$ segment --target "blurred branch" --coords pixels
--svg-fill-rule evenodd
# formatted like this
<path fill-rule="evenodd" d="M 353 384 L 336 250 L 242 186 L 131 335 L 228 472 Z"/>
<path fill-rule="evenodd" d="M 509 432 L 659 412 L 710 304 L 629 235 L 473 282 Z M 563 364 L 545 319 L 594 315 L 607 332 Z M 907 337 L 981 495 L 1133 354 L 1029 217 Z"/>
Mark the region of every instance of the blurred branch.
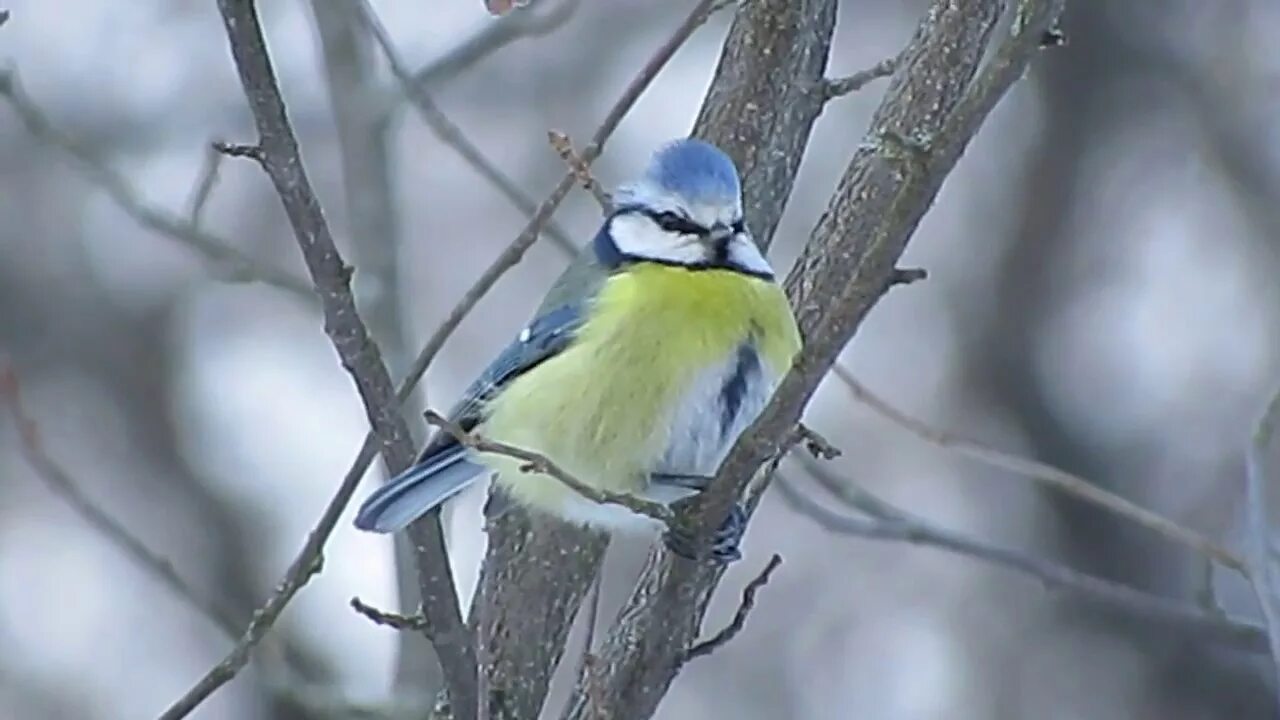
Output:
<path fill-rule="evenodd" d="M 1256 424 L 1247 454 L 1247 479 L 1245 503 L 1247 516 L 1245 533 L 1251 585 L 1265 621 L 1272 660 L 1274 691 L 1280 694 L 1280 589 L 1280 577 L 1277 573 L 1276 554 L 1272 548 L 1274 533 L 1273 513 L 1276 506 L 1271 491 L 1280 480 L 1280 446 L 1277 442 L 1277 426 L 1280 422 L 1280 390 L 1271 397 L 1262 416 Z"/>
<path fill-rule="evenodd" d="M 314 291 L 305 280 L 257 261 L 221 238 L 200 230 L 196 225 L 166 211 L 146 204 L 126 178 L 108 165 L 90 148 L 56 128 L 41 109 L 25 94 L 16 71 L 0 69 L 0 94 L 14 110 L 29 133 L 39 140 L 64 152 L 74 160 L 87 180 L 102 190 L 119 208 L 140 225 L 189 247 L 214 266 L 220 279 L 231 281 L 256 281 L 279 288 L 314 302 Z"/>
<path fill-rule="evenodd" d="M 660 503 L 645 500 L 632 494 L 615 492 L 590 486 L 565 471 L 544 455 L 469 433 L 456 424 L 431 409 L 424 414 L 428 424 L 439 427 L 465 447 L 479 453 L 489 453 L 506 456 L 524 462 L 520 468 L 522 472 L 546 475 L 555 479 L 586 499 L 598 504 L 618 505 L 638 514 L 668 525 L 672 519 L 672 512 L 668 507 Z"/>
<path fill-rule="evenodd" d="M 1163 624 L 1179 631 L 1199 633 L 1254 652 L 1265 652 L 1268 644 L 1263 629 L 1250 623 L 1203 610 L 1193 605 L 1161 597 L 1108 580 L 1089 575 L 1057 563 L 1012 550 L 988 544 L 936 526 L 915 517 L 878 498 L 874 502 L 888 511 L 884 515 L 864 517 L 849 516 L 831 510 L 799 489 L 787 478 L 779 477 L 777 484 L 780 495 L 791 507 L 831 532 L 870 540 L 898 542 L 936 548 L 1015 571 L 1037 579 L 1047 588 L 1121 614 L 1130 619 Z M 865 489 L 859 493 L 871 496 Z"/>
<path fill-rule="evenodd" d="M 193 192 L 188 220 L 189 225 L 194 229 L 199 229 L 203 212 L 219 179 L 219 172 L 224 154 L 219 151 L 217 143 L 213 142 L 206 147 L 204 163 Z"/>
<path fill-rule="evenodd" d="M 1026 476 L 1117 514 L 1229 567 L 1248 574 L 1242 559 L 1198 533 L 1077 476 L 1047 464 L 1005 453 L 932 427 L 904 413 L 870 391 L 838 363 L 831 371 L 852 394 L 854 398 L 890 422 L 926 442 L 991 467 Z"/>
<path fill-rule="evenodd" d="M 987 45 L 1005 8 L 1001 0 L 977 0 L 962 4 L 936 0 L 923 16 L 871 124 L 868 141 L 856 151 L 785 285 L 806 344 L 759 419 L 739 438 L 702 499 L 696 518 L 696 541 L 706 543 L 740 496 L 798 421 L 810 397 L 873 306 L 892 284 L 896 263 L 943 182 L 993 107 L 1025 70 L 1039 48 L 1040 35 L 1057 22 L 1062 0 L 1020 0 L 1013 25 L 991 53 Z M 641 718 L 651 716 L 677 673 L 676 659 L 689 648 L 723 569 L 689 561 L 658 549 L 627 601 L 602 653 L 607 665 L 607 707 Z M 569 715 L 580 718 L 580 700 Z"/>
<path fill-rule="evenodd" d="M 259 133 L 257 160 L 273 183 L 285 209 L 321 301 L 327 334 L 356 384 L 372 426 L 381 441 L 383 457 L 392 472 L 407 468 L 415 455 L 405 422 L 399 415 L 395 389 L 377 347 L 361 319 L 350 290 L 350 271 L 338 252 L 304 168 L 267 51 L 253 0 L 219 0 L 219 7 L 238 72 Z M 428 633 L 442 665 L 451 702 L 469 717 L 476 707 L 474 648 L 462 619 L 437 514 L 415 524 L 410 533 L 418 552 L 423 611 L 430 623 Z M 165 713 L 166 718 L 183 717 L 243 667 L 253 647 L 314 570 L 324 544 L 350 494 L 345 482 L 272 598 L 256 616 L 251 628 L 260 628 L 256 637 L 248 632 L 232 653 Z"/>
<path fill-rule="evenodd" d="M 824 94 L 827 101 L 832 100 L 856 92 L 875 79 L 891 76 L 897 67 L 898 58 L 886 58 L 870 68 L 855 73 L 845 77 L 827 80 L 824 85 Z"/>
<path fill-rule="evenodd" d="M 0 10 L 0 28 L 9 20 L 11 15 L 9 10 L 5 9 L 6 10 Z"/>
<path fill-rule="evenodd" d="M 760 573 L 745 586 L 737 611 L 729 624 L 710 639 L 701 642 L 689 649 L 683 658 L 683 662 L 709 655 L 733 640 L 743 629 L 749 614 L 754 607 L 756 594 L 770 581 L 773 572 L 782 564 L 782 557 L 775 553 Z"/>
<path fill-rule="evenodd" d="M 6 361 L 0 360 L 0 403 L 6 406 L 17 428 L 22 455 L 36 475 L 52 493 L 63 501 L 91 527 L 117 548 L 133 562 L 158 579 L 186 604 L 208 619 L 233 640 L 239 636 L 239 630 L 233 614 L 204 597 L 179 575 L 170 561 L 152 550 L 121 521 L 116 519 L 89 497 L 65 469 L 49 455 L 41 440 L 37 424 L 22 404 L 19 380 L 15 370 Z"/>
<path fill-rule="evenodd" d="M 379 46 L 402 92 L 412 103 L 422 121 L 446 144 L 452 148 L 504 197 L 527 217 L 537 216 L 539 208 L 535 201 L 507 174 L 483 153 L 466 135 L 463 130 L 442 112 L 428 94 L 424 84 L 414 82 L 383 24 L 367 0 L 358 0 L 362 18 Z M 545 233 L 556 247 L 573 256 L 579 251 L 564 230 L 548 218 L 543 224 Z M 507 21 L 500 21 L 489 27 L 500 25 Z"/>
<path fill-rule="evenodd" d="M 581 4 L 581 0 L 541 0 L 536 7 L 509 15 L 495 22 L 485 23 L 481 29 L 436 60 L 409 75 L 409 82 L 414 90 L 433 88 L 516 41 L 546 35 L 562 27 L 572 16 Z M 554 7 L 542 13 L 541 8 L 554 2 Z"/>

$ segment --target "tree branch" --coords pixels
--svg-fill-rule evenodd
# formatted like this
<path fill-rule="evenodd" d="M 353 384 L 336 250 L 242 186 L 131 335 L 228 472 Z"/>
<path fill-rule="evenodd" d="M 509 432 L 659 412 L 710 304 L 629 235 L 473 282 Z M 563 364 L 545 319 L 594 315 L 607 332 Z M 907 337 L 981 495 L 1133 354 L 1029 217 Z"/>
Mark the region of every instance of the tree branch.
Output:
<path fill-rule="evenodd" d="M 826 80 L 823 87 L 824 95 L 828 101 L 856 92 L 874 80 L 892 75 L 897 68 L 898 58 L 888 58 L 881 61 L 872 67 L 841 78 Z"/>
<path fill-rule="evenodd" d="M 1017 551 L 988 544 L 925 522 L 877 498 L 875 502 L 891 511 L 887 516 L 866 518 L 848 516 L 829 509 L 800 490 L 788 478 L 779 478 L 777 484 L 780 495 L 789 506 L 831 532 L 870 540 L 897 542 L 936 548 L 998 566 L 1035 578 L 1047 588 L 1120 615 L 1126 619 L 1161 624 L 1179 632 L 1187 632 L 1225 641 L 1233 646 L 1255 652 L 1267 652 L 1267 642 L 1263 629 L 1253 624 L 1206 611 L 1191 604 L 1164 598 Z"/>
<path fill-rule="evenodd" d="M 689 649 L 683 658 L 683 662 L 709 655 L 730 642 L 739 634 L 744 627 L 749 614 L 754 607 L 756 594 L 770 581 L 773 572 L 782 564 L 782 557 L 775 553 L 760 573 L 750 582 L 744 588 L 739 606 L 733 618 L 729 624 L 710 639 L 700 642 Z"/>
<path fill-rule="evenodd" d="M 924 441 L 991 467 L 1026 476 L 1085 501 L 1108 510 L 1233 569 L 1245 572 L 1245 564 L 1242 559 L 1198 533 L 1077 476 L 1045 463 L 1008 454 L 934 428 L 900 411 L 862 385 L 848 370 L 838 364 L 831 370 L 856 399 L 890 422 Z"/>
<path fill-rule="evenodd" d="M 547 12 L 541 12 L 540 7 L 550 4 L 547 0 L 540 0 L 538 7 L 508 15 L 497 21 L 484 24 L 480 30 L 431 63 L 412 73 L 411 82 L 415 88 L 434 88 L 516 41 L 547 35 L 562 27 L 573 15 L 581 4 L 581 0 L 561 0 Z"/>
<path fill-rule="evenodd" d="M 229 281 L 253 281 L 273 286 L 314 302 L 314 290 L 306 281 L 292 274 L 272 268 L 252 258 L 223 239 L 201 230 L 198 226 L 169 212 L 146 204 L 125 177 L 105 163 L 93 150 L 56 128 L 41 109 L 27 96 L 15 70 L 0 70 L 0 94 L 17 114 L 29 134 L 68 155 L 87 179 L 105 193 L 119 208 L 140 225 L 189 247 L 215 268 L 217 277 Z"/>
<path fill-rule="evenodd" d="M 241 81 L 258 129 L 258 158 L 279 194 L 321 301 L 326 331 L 343 363 L 355 382 L 371 424 L 381 441 L 383 458 L 394 472 L 407 467 L 413 459 L 413 449 L 404 421 L 398 414 L 396 393 L 379 352 L 359 316 L 350 289 L 350 271 L 338 252 L 301 161 L 298 146 L 283 103 L 252 0 L 219 0 L 219 7 Z M 476 705 L 475 655 L 470 635 L 462 621 L 437 514 L 414 524 L 410 534 L 419 550 L 419 583 L 432 641 L 443 668 L 450 699 L 462 714 L 473 715 Z M 257 640 L 248 634 L 225 661 L 217 666 L 165 714 L 166 719 L 182 717 L 242 668 Z M 259 639 L 300 586 L 293 582 L 296 563 L 273 599 L 274 616 L 262 612 Z M 317 557 L 332 524 L 308 540 Z"/>
<path fill-rule="evenodd" d="M 937 0 L 922 19 L 871 125 L 870 141 L 859 148 L 786 284 L 806 345 L 759 419 L 740 437 L 707 492 L 697 519 L 697 538 L 706 543 L 765 461 L 774 455 L 821 380 L 871 308 L 888 287 L 897 261 L 945 178 L 991 108 L 1024 70 L 1037 50 L 1040 34 L 1054 24 L 1062 4 L 1053 0 L 1021 0 L 1016 21 L 979 75 L 978 70 L 1004 5 L 998 0 L 979 0 L 961 5 Z M 604 648 L 610 708 L 624 708 L 631 717 L 650 717 L 676 674 L 674 659 L 690 647 L 721 569 L 688 561 L 658 550 L 632 594 Z M 579 717 L 580 701 L 569 715 Z"/>
<path fill-rule="evenodd" d="M 63 501 L 92 528 L 136 564 L 155 577 L 186 604 L 208 619 L 234 641 L 240 632 L 233 614 L 200 594 L 180 575 L 169 560 L 153 550 L 124 523 L 111 515 L 88 496 L 77 481 L 49 454 L 41 440 L 37 423 L 28 413 L 22 402 L 18 375 L 6 361 L 0 360 L 0 404 L 5 405 L 17 429 L 21 454 L 36 475 L 52 493 Z"/>
<path fill-rule="evenodd" d="M 396 50 L 388 32 L 367 0 L 358 0 L 363 18 L 384 55 L 400 89 L 413 105 L 423 123 L 456 152 L 504 197 L 527 217 L 536 216 L 539 206 L 521 187 L 467 137 L 464 131 L 440 110 L 428 93 L 424 83 L 416 83 Z M 560 226 L 549 219 L 544 224 L 544 231 L 556 247 L 572 257 L 579 249 Z M 502 21 L 489 26 L 503 25 Z M 570 0 L 566 5 L 580 0 Z"/>

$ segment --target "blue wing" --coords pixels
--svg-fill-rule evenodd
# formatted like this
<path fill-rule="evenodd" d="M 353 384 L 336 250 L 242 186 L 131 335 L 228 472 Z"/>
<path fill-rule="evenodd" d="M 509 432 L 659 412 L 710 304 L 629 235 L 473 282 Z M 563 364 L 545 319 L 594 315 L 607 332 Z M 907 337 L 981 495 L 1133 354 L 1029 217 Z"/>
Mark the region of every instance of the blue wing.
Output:
<path fill-rule="evenodd" d="M 459 492 L 486 473 L 485 469 L 467 458 L 465 450 L 450 434 L 439 432 L 426 446 L 415 464 L 386 483 L 367 498 L 357 513 L 354 524 L 360 529 L 385 533 L 399 530 Z M 581 304 L 561 305 L 536 318 L 485 370 L 468 388 L 449 414 L 449 419 L 466 430 L 472 429 L 483 419 L 488 401 L 506 384 L 570 346 L 582 322 Z"/>

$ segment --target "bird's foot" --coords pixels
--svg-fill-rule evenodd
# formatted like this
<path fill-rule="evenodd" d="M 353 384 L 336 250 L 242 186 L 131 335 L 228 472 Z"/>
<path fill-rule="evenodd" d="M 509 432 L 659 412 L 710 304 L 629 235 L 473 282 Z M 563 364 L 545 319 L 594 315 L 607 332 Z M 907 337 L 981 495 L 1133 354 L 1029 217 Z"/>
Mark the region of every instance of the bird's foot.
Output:
<path fill-rule="evenodd" d="M 746 529 L 747 517 L 745 509 L 739 504 L 735 503 L 725 521 L 713 536 L 709 558 L 717 563 L 728 564 L 742 558 L 740 545 Z M 664 540 L 669 550 L 678 556 L 695 561 L 701 559 L 697 551 L 695 535 L 687 528 L 671 527 L 664 536 Z"/>

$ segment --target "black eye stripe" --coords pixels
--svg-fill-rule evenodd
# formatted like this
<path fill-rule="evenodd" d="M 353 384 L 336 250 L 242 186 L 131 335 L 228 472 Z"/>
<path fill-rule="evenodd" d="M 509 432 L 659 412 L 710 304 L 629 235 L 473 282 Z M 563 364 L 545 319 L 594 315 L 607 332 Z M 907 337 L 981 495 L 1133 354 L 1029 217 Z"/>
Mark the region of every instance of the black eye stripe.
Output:
<path fill-rule="evenodd" d="M 673 212 L 669 212 L 645 213 L 665 231 L 699 236 L 706 235 L 708 231 L 701 226 Z"/>

